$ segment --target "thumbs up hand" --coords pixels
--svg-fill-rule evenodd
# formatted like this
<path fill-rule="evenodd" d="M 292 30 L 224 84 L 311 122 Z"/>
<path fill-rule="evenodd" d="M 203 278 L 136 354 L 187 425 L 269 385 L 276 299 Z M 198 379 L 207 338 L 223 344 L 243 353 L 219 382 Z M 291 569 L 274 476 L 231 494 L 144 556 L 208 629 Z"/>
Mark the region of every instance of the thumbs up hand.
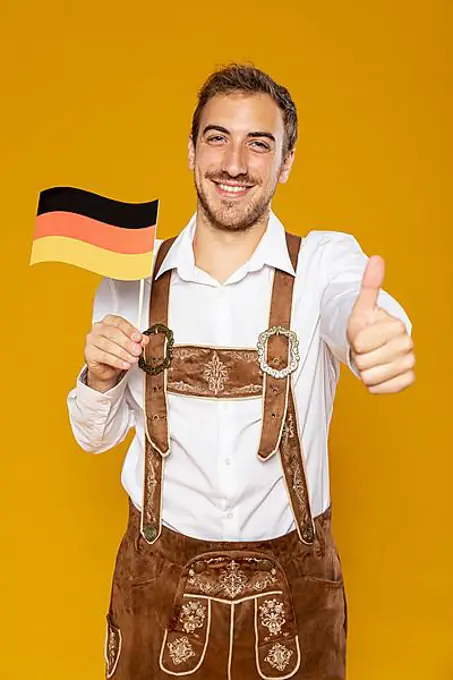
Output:
<path fill-rule="evenodd" d="M 379 256 L 373 256 L 369 260 L 363 276 L 360 292 L 352 311 L 348 322 L 347 335 L 352 351 L 352 358 L 360 373 L 360 378 L 371 393 L 378 394 L 399 392 L 411 385 L 415 379 L 414 369 L 415 357 L 413 350 L 413 342 L 403 322 L 377 306 L 379 291 L 383 284 L 385 269 L 384 260 Z"/>

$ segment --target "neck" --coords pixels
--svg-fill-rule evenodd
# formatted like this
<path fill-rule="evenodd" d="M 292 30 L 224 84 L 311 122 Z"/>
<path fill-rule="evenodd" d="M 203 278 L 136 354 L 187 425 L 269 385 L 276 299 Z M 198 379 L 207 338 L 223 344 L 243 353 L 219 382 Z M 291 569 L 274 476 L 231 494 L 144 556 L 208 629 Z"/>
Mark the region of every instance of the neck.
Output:
<path fill-rule="evenodd" d="M 197 213 L 196 228 L 193 243 L 193 248 L 196 266 L 206 272 L 220 283 L 224 282 L 238 269 L 249 260 L 259 243 L 266 230 L 269 218 L 269 211 L 253 226 L 243 231 L 233 231 L 222 230 L 212 225 L 198 204 Z"/>

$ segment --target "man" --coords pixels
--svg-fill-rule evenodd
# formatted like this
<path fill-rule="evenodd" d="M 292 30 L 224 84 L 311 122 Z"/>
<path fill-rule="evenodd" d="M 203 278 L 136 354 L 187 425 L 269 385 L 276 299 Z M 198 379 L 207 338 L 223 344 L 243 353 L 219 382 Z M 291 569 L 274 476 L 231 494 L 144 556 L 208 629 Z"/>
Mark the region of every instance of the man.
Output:
<path fill-rule="evenodd" d="M 121 680 L 146 680 L 185 676 L 206 680 L 276 678 L 339 680 L 345 678 L 346 610 L 341 566 L 331 533 L 327 439 L 340 360 L 347 364 L 372 394 L 397 393 L 414 382 L 414 356 L 410 322 L 399 304 L 382 289 L 385 262 L 378 256 L 368 259 L 352 236 L 340 232 L 312 231 L 303 240 L 286 232 L 270 207 L 278 183 L 287 182 L 293 163 L 297 136 L 297 112 L 288 91 L 264 73 L 250 66 L 232 65 L 212 74 L 201 90 L 189 141 L 189 163 L 198 197 L 197 212 L 177 238 L 159 244 L 152 280 L 147 280 L 148 331 L 136 329 L 137 283 L 103 280 L 96 295 L 92 328 L 86 339 L 85 365 L 69 398 L 70 419 L 76 439 L 86 451 L 103 452 L 122 441 L 132 426 L 137 431 L 124 462 L 122 482 L 130 498 L 129 524 L 118 553 L 107 620 L 106 677 Z"/>

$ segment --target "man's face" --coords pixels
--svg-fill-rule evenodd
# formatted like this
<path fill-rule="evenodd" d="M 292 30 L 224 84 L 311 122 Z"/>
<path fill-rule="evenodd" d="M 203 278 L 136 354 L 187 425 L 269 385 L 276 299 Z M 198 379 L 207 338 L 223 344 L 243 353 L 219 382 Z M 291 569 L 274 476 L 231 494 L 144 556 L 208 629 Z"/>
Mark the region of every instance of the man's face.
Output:
<path fill-rule="evenodd" d="M 223 230 L 245 230 L 257 223 L 269 212 L 271 201 L 276 189 L 277 182 L 285 182 L 289 175 L 294 155 L 293 151 L 283 160 L 284 128 L 282 112 L 272 98 L 266 94 L 235 94 L 217 95 L 208 102 L 202 113 L 196 147 L 189 139 L 189 166 L 194 172 L 194 179 L 200 208 L 213 226 Z"/>

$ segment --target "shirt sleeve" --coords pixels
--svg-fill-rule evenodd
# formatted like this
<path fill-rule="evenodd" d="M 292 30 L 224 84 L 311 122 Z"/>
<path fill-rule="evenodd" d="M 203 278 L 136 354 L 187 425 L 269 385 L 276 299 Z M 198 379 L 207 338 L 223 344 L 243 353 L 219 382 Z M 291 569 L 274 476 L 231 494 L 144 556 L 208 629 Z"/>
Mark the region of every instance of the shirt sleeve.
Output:
<path fill-rule="evenodd" d="M 100 453 L 110 449 L 124 440 L 129 430 L 135 423 L 134 414 L 127 399 L 128 383 L 127 373 L 122 376 L 118 383 L 106 392 L 102 393 L 86 385 L 85 380 L 87 368 L 85 364 L 77 377 L 75 386 L 70 392 L 67 400 L 70 424 L 75 438 L 79 445 L 86 451 L 94 453 Z M 92 319 L 93 323 L 98 322 L 108 313 L 118 314 L 118 301 L 113 280 L 105 278 L 101 281 L 95 296 Z"/>
<path fill-rule="evenodd" d="M 369 258 L 362 250 L 358 242 L 352 235 L 336 232 L 335 237 L 326 247 L 323 272 L 323 282 L 324 288 L 322 292 L 320 313 L 321 335 L 335 357 L 349 367 L 352 372 L 359 378 L 360 374 L 351 357 L 351 349 L 347 337 L 347 324 L 354 305 L 360 291 L 362 278 Z M 381 289 L 378 296 L 378 306 L 403 322 L 410 335 L 412 331 L 412 325 L 403 307 L 386 291 Z"/>

